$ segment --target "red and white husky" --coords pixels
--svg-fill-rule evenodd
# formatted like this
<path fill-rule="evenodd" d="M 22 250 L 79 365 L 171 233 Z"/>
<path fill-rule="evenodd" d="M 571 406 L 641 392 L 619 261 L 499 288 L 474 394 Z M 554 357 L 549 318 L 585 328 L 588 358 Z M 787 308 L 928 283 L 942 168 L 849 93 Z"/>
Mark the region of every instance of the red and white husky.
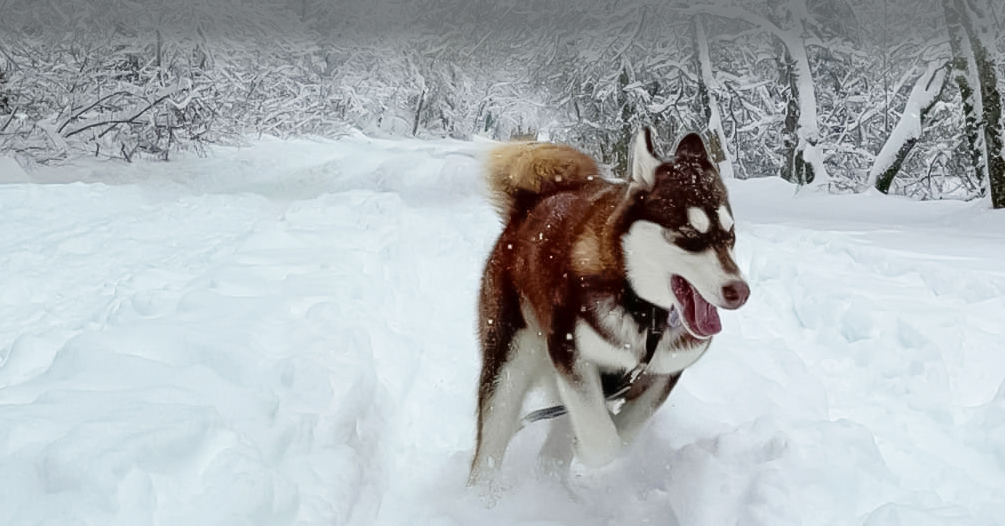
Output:
<path fill-rule="evenodd" d="M 662 162 L 654 152 L 651 131 L 645 128 L 636 138 L 629 182 L 602 179 L 592 158 L 572 147 L 546 143 L 510 143 L 489 154 L 487 181 L 506 225 L 487 262 L 479 302 L 479 333 L 483 356 L 478 397 L 477 441 L 469 484 L 490 483 L 500 467 L 508 442 L 521 425 L 522 402 L 529 389 L 539 385 L 556 392 L 569 416 L 555 420 L 543 450 L 553 463 L 567 466 L 573 455 L 585 466 L 600 466 L 612 461 L 622 446 L 635 438 L 646 421 L 666 399 L 683 370 L 698 360 L 721 327 L 717 308 L 736 309 L 745 304 L 750 290 L 733 258 L 734 222 L 724 185 L 699 136 L 693 133 L 680 140 L 673 158 Z M 630 371 L 635 373 L 618 412 L 613 413 L 605 402 L 614 385 Z"/>

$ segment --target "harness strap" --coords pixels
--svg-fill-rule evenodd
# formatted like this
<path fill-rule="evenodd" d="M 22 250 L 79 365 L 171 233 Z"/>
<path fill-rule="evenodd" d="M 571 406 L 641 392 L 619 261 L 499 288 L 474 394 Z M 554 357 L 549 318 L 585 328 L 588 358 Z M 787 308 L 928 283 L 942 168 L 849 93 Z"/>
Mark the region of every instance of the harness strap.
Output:
<path fill-rule="evenodd" d="M 653 306 L 650 315 L 650 326 L 647 330 L 645 347 L 646 353 L 641 361 L 623 377 L 618 388 L 606 396 L 607 401 L 616 401 L 629 392 L 632 386 L 644 373 L 655 354 L 658 345 L 663 333 L 662 327 L 657 321 L 657 307 Z M 564 405 L 558 405 L 533 411 L 521 419 L 520 428 L 534 422 L 553 418 L 567 414 L 568 411 Z"/>

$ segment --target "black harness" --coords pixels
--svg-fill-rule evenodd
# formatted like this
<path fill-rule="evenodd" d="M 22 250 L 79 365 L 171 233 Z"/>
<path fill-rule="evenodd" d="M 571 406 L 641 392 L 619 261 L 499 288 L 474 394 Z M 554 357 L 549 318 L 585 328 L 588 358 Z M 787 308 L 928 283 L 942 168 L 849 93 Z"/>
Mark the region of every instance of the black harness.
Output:
<path fill-rule="evenodd" d="M 641 361 L 632 369 L 620 377 L 617 382 L 604 382 L 604 392 L 607 402 L 613 402 L 622 399 L 630 390 L 633 385 L 645 372 L 653 357 L 668 324 L 667 319 L 673 316 L 667 311 L 654 305 L 649 304 L 650 309 L 629 309 L 636 321 L 646 321 L 647 328 L 646 333 L 645 354 Z M 563 404 L 537 410 L 528 414 L 521 419 L 521 428 L 534 422 L 553 418 L 567 414 L 568 410 Z M 634 297 L 630 303 L 643 302 L 640 298 Z"/>

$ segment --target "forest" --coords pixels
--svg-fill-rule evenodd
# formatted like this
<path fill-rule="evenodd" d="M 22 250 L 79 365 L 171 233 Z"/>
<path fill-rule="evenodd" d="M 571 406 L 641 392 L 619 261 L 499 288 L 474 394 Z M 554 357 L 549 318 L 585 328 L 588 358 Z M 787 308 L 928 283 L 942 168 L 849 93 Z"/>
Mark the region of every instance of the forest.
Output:
<path fill-rule="evenodd" d="M 740 178 L 780 176 L 802 187 L 837 193 L 875 190 L 918 199 L 989 199 L 995 208 L 1005 207 L 1005 160 L 1002 155 L 1001 95 L 1005 74 L 1005 3 L 994 0 L 757 0 L 748 1 L 390 0 L 357 1 L 311 0 L 0 0 L 0 152 L 25 164 L 53 164 L 86 155 L 130 161 L 139 158 L 170 160 L 174 152 L 237 143 L 250 136 L 336 136 L 355 129 L 376 137 L 542 138 L 574 144 L 592 153 L 616 175 L 627 165 L 628 140 L 641 125 L 651 125 L 669 141 L 688 131 L 701 130 L 724 175 Z"/>

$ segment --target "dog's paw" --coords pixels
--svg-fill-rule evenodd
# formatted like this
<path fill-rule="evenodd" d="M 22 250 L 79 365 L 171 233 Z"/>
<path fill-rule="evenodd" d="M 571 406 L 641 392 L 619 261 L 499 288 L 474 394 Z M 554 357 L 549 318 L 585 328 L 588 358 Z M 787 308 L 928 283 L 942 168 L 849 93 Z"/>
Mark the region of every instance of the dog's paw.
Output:
<path fill-rule="evenodd" d="M 562 456 L 540 455 L 537 470 L 540 478 L 558 481 L 564 481 L 568 479 L 571 462 L 571 455 L 567 456 Z"/>
<path fill-rule="evenodd" d="M 505 490 L 498 477 L 498 473 L 490 470 L 476 473 L 472 473 L 469 477 L 467 485 L 469 491 L 479 498 L 479 499 L 486 508 L 493 508 L 499 500 Z"/>
<path fill-rule="evenodd" d="M 612 436 L 603 438 L 597 437 L 591 437 L 591 439 L 576 441 L 576 459 L 585 466 L 591 468 L 598 468 L 607 465 L 620 455 L 623 443 L 616 433 Z"/>

